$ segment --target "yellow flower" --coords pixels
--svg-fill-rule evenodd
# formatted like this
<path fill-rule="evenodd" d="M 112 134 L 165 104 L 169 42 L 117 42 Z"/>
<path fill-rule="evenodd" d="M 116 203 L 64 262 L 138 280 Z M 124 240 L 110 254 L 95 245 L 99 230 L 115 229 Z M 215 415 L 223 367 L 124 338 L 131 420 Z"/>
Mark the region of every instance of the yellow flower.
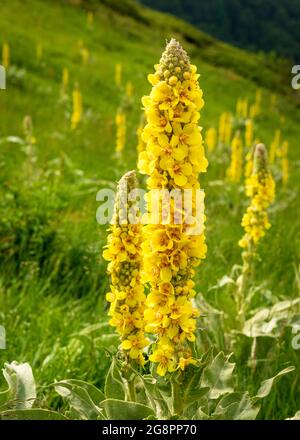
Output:
<path fill-rule="evenodd" d="M 205 139 L 205 143 L 207 146 L 209 151 L 213 151 L 215 148 L 216 144 L 216 140 L 217 136 L 216 129 L 212 127 L 213 128 L 209 128 L 206 132 Z"/>
<path fill-rule="evenodd" d="M 5 42 L 4 44 L 3 42 L 2 53 L 2 64 L 5 69 L 8 69 L 10 65 L 10 48 L 9 44 Z"/>
<path fill-rule="evenodd" d="M 119 109 L 116 116 L 116 145 L 115 149 L 117 153 L 121 153 L 123 150 L 125 146 L 126 142 L 126 130 L 127 132 L 126 123 L 126 116 L 122 109 Z"/>
<path fill-rule="evenodd" d="M 71 118 L 71 127 L 72 129 L 76 129 L 82 118 L 82 98 L 81 93 L 77 85 L 76 85 L 73 91 L 73 110 Z"/>
<path fill-rule="evenodd" d="M 247 147 L 251 147 L 253 140 L 253 122 L 251 119 L 247 119 L 245 123 L 245 146 Z"/>
<path fill-rule="evenodd" d="M 237 132 L 234 137 L 232 141 L 231 148 L 231 162 L 229 167 L 227 170 L 227 177 L 229 181 L 234 182 L 239 182 L 241 177 L 242 172 L 243 160 L 243 147 L 239 132 Z"/>
<path fill-rule="evenodd" d="M 152 362 L 158 363 L 157 369 L 157 373 L 161 376 L 166 376 L 164 375 L 168 372 L 174 372 L 176 369 L 176 360 L 174 354 L 174 349 L 169 345 L 162 345 L 161 347 L 157 349 L 149 356 L 149 360 Z"/>
<path fill-rule="evenodd" d="M 275 132 L 274 138 L 271 144 L 270 150 L 269 159 L 270 164 L 273 164 L 277 155 L 281 138 L 281 132 L 278 128 Z"/>

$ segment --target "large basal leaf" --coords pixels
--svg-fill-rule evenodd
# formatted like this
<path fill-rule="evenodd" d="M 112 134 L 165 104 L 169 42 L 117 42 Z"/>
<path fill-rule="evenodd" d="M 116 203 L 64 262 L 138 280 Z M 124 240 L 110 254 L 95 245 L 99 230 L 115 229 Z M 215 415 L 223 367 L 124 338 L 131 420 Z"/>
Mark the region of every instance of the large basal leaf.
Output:
<path fill-rule="evenodd" d="M 255 420 L 260 409 L 260 406 L 254 403 L 250 397 L 248 392 L 243 393 L 232 393 L 228 395 L 222 397 L 217 406 L 212 416 L 213 419 L 230 420 Z"/>
<path fill-rule="evenodd" d="M 65 416 L 57 412 L 48 410 L 40 409 L 28 409 L 26 410 L 10 410 L 0 413 L 0 420 L 69 420 Z"/>
<path fill-rule="evenodd" d="M 138 403 L 119 400 L 117 399 L 107 399 L 101 403 L 101 407 L 105 410 L 106 416 L 109 420 L 141 420 L 152 417 L 151 418 L 155 417 L 154 411 L 149 407 Z"/>
<path fill-rule="evenodd" d="M 273 386 L 277 380 L 278 380 L 283 376 L 295 370 L 295 366 L 291 366 L 282 370 L 276 375 L 273 377 L 263 381 L 255 397 L 255 399 L 260 399 L 264 398 L 269 395 Z"/>
<path fill-rule="evenodd" d="M 83 381 L 77 380 L 66 380 L 55 383 L 55 389 L 57 393 L 67 400 L 71 408 L 74 409 L 81 419 L 92 420 L 98 419 L 102 417 L 102 413 L 99 405 L 102 400 L 104 400 L 104 395 L 102 392 L 92 385 Z"/>
<path fill-rule="evenodd" d="M 225 394 L 233 392 L 233 381 L 232 374 L 235 367 L 234 363 L 229 362 L 231 355 L 225 356 L 223 352 L 220 352 L 212 361 L 210 365 L 209 365 L 204 368 L 201 380 L 201 387 L 204 388 L 209 387 L 209 399 L 216 399 Z"/>
<path fill-rule="evenodd" d="M 104 393 L 106 398 L 110 398 L 122 400 L 126 400 L 125 399 L 126 392 L 123 380 L 119 369 L 117 363 L 117 362 L 113 357 L 112 362 L 106 378 Z"/>
<path fill-rule="evenodd" d="M 6 363 L 3 370 L 3 374 L 6 381 L 8 385 L 8 389 L 2 395 L 2 401 L 5 396 L 7 405 L 11 408 L 18 409 L 30 409 L 32 406 L 36 398 L 36 386 L 31 367 L 28 363 L 22 363 L 20 364 L 15 361 L 10 364 Z M 0 398 L 1 401 L 1 395 Z"/>

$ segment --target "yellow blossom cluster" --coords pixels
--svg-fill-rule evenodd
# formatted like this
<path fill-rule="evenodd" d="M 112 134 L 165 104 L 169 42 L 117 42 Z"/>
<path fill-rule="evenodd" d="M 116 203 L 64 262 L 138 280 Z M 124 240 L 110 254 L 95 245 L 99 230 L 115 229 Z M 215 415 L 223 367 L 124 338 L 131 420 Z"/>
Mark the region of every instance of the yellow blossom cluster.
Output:
<path fill-rule="evenodd" d="M 205 134 L 205 144 L 210 152 L 214 150 L 216 145 L 217 137 L 217 133 L 215 128 L 213 127 L 212 127 L 208 129 Z"/>
<path fill-rule="evenodd" d="M 115 149 L 117 153 L 121 153 L 124 149 L 126 142 L 126 133 L 127 129 L 126 124 L 126 115 L 123 111 L 122 109 L 119 109 L 117 113 L 115 122 L 116 124 L 116 145 Z"/>
<path fill-rule="evenodd" d="M 219 124 L 219 142 L 222 143 L 228 144 L 230 143 L 233 125 L 233 119 L 231 114 L 226 112 L 223 112 L 220 117 Z"/>
<path fill-rule="evenodd" d="M 239 182 L 242 174 L 243 160 L 243 146 L 239 131 L 235 134 L 231 144 L 231 161 L 230 165 L 227 170 L 227 177 L 229 181 L 234 182 Z"/>
<path fill-rule="evenodd" d="M 269 159 L 270 164 L 274 164 L 277 154 L 278 156 L 278 151 L 280 143 L 281 137 L 281 132 L 278 128 L 275 132 L 274 138 L 271 144 L 270 150 Z"/>
<path fill-rule="evenodd" d="M 255 149 L 254 158 L 253 172 L 246 182 L 246 195 L 251 198 L 251 203 L 243 217 L 242 221 L 242 225 L 245 230 L 245 233 L 243 237 L 239 242 L 240 246 L 251 251 L 254 247 L 265 234 L 266 230 L 270 228 L 267 209 L 274 199 L 275 195 L 275 183 L 272 176 L 268 170 L 267 165 L 267 155 L 266 150 L 263 144 L 258 144 Z"/>
<path fill-rule="evenodd" d="M 254 130 L 253 123 L 252 119 L 247 119 L 245 123 L 245 146 L 250 148 L 253 142 L 253 138 Z"/>
<path fill-rule="evenodd" d="M 72 129 L 76 129 L 82 118 L 82 97 L 78 85 L 76 85 L 73 91 L 73 96 L 72 94 L 73 102 L 73 109 L 71 119 L 71 127 Z"/>
<path fill-rule="evenodd" d="M 199 188 L 198 173 L 205 172 L 208 164 L 205 157 L 201 130 L 198 125 L 199 111 L 204 104 L 195 66 L 191 65 L 187 54 L 176 40 L 172 39 L 168 44 L 159 64 L 155 66 L 155 73 L 147 76 L 153 87 L 150 95 L 142 99 L 147 120 L 142 136 L 147 148 L 139 154 L 139 168 L 141 172 L 148 175 L 147 184 L 150 196 L 153 190 L 165 189 L 170 191 L 176 189 L 183 193 L 183 189 L 189 189 L 194 193 Z M 167 222 L 149 223 L 145 228 L 145 239 L 142 246 L 144 258 L 143 281 L 150 283 L 150 292 L 147 297 L 145 315 L 146 326 L 145 330 L 155 336 L 156 340 L 149 358 L 151 362 L 157 363 L 157 372 L 162 376 L 179 368 L 183 369 L 193 362 L 191 343 L 195 340 L 197 310 L 191 301 L 195 294 L 193 277 L 195 267 L 206 254 L 205 236 L 202 228 L 198 235 L 189 235 L 189 227 L 187 223 L 178 224 L 174 223 L 174 214 L 178 208 L 175 203 L 171 203 L 170 214 Z M 168 207 L 161 201 L 159 212 L 160 217 Z M 152 204 L 148 197 L 148 211 L 153 215 Z M 193 217 L 195 207 L 193 202 Z"/>
<path fill-rule="evenodd" d="M 240 118 L 246 119 L 248 116 L 248 110 L 249 104 L 247 99 L 246 98 L 244 99 L 240 98 L 237 100 L 236 109 L 236 115 L 239 119 Z"/>
<path fill-rule="evenodd" d="M 285 140 L 282 144 L 281 148 L 278 150 L 277 154 L 280 159 L 281 169 L 281 174 L 283 185 L 286 186 L 288 182 L 289 176 L 289 166 L 288 153 L 289 143 Z"/>
<path fill-rule="evenodd" d="M 10 65 L 10 48 L 9 44 L 5 42 L 4 44 L 3 42 L 2 53 L 2 64 L 5 69 L 9 69 L 8 68 Z"/>
<path fill-rule="evenodd" d="M 130 171 L 123 176 L 119 183 L 115 202 L 114 221 L 110 228 L 110 233 L 108 237 L 108 243 L 103 253 L 104 260 L 109 261 L 108 269 L 111 279 L 110 291 L 107 293 L 106 298 L 110 305 L 109 313 L 111 326 L 115 327 L 121 338 L 121 348 L 125 354 L 128 354 L 129 358 L 135 360 L 141 365 L 145 363 L 143 352 L 144 348 L 148 345 L 148 341 L 144 335 L 144 307 L 146 298 L 140 275 L 142 260 L 141 248 L 142 240 L 142 227 L 140 223 L 130 223 L 129 219 L 130 209 L 134 209 L 133 202 L 128 201 L 128 195 L 132 190 L 136 188 L 136 176 L 134 171 Z"/>
<path fill-rule="evenodd" d="M 61 88 L 62 94 L 65 94 L 67 90 L 69 82 L 69 72 L 68 68 L 64 67 L 62 73 L 62 79 Z"/>

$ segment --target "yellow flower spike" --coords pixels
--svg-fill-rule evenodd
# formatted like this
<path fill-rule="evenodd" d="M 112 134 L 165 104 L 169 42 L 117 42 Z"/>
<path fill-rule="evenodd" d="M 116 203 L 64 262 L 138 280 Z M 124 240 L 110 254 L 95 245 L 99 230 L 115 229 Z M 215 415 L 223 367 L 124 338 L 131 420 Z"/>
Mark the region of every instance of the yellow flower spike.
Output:
<path fill-rule="evenodd" d="M 278 153 L 279 156 L 281 160 L 281 172 L 283 185 L 286 186 L 288 182 L 289 178 L 289 168 L 288 151 L 289 143 L 286 141 L 284 141 L 282 145 L 281 149 Z"/>
<path fill-rule="evenodd" d="M 253 136 L 254 132 L 253 122 L 251 119 L 247 119 L 245 123 L 245 146 L 250 148 L 252 144 L 253 140 Z"/>
<path fill-rule="evenodd" d="M 275 132 L 274 138 L 271 144 L 269 158 L 269 162 L 270 164 L 274 164 L 276 156 L 278 155 L 278 151 L 280 143 L 281 137 L 281 132 L 278 128 Z"/>
<path fill-rule="evenodd" d="M 72 100 L 73 98 L 73 109 L 71 119 L 71 128 L 72 130 L 76 129 L 80 122 L 82 118 L 82 111 L 83 113 L 82 104 L 82 97 L 78 85 L 76 85 L 73 91 Z"/>
<path fill-rule="evenodd" d="M 214 150 L 216 145 L 217 136 L 216 129 L 212 127 L 206 131 L 205 138 L 205 143 L 207 147 L 210 152 Z"/>
<path fill-rule="evenodd" d="M 153 87 L 150 95 L 142 99 L 146 118 L 146 124 L 143 130 L 142 139 L 146 147 L 139 155 L 138 165 L 141 172 L 148 175 L 147 183 L 148 191 L 147 204 L 149 216 L 155 214 L 151 191 L 160 189 L 177 190 L 182 193 L 182 189 L 191 189 L 194 195 L 199 187 L 198 177 L 200 172 L 205 172 L 208 165 L 204 150 L 201 130 L 198 125 L 199 113 L 204 104 L 202 93 L 198 83 L 197 67 L 191 65 L 187 54 L 176 40 L 172 39 L 168 44 L 163 54 L 154 74 L 147 76 Z M 147 298 L 145 311 L 146 331 L 157 336 L 156 345 L 149 359 L 157 365 L 157 373 L 162 376 L 179 368 L 183 369 L 192 363 L 189 346 L 195 339 L 197 311 L 192 307 L 191 298 L 195 296 L 194 284 L 191 278 L 195 275 L 192 267 L 198 264 L 205 256 L 206 248 L 203 230 L 197 235 L 188 235 L 188 224 L 175 224 L 174 214 L 182 216 L 182 211 L 173 202 L 167 205 L 162 201 L 159 205 L 158 224 L 150 223 L 144 227 L 143 260 L 142 280 L 150 283 L 150 292 Z M 196 210 L 195 201 L 193 201 L 191 215 L 195 216 Z"/>
<path fill-rule="evenodd" d="M 126 96 L 129 99 L 131 99 L 133 95 L 133 85 L 131 81 L 128 81 L 126 84 L 125 90 Z"/>
<path fill-rule="evenodd" d="M 243 161 L 243 146 L 239 131 L 237 132 L 234 137 L 231 144 L 231 162 L 226 174 L 229 181 L 238 183 L 240 181 L 242 173 Z"/>
<path fill-rule="evenodd" d="M 122 64 L 118 63 L 115 67 L 115 83 L 117 87 L 121 87 L 122 81 Z"/>
<path fill-rule="evenodd" d="M 4 44 L 3 42 L 2 53 L 2 64 L 5 69 L 8 69 L 10 65 L 10 48 L 9 44 L 5 42 Z"/>
<path fill-rule="evenodd" d="M 117 113 L 115 122 L 116 124 L 116 143 L 115 150 L 117 153 L 121 153 L 124 150 L 126 142 L 126 131 L 127 133 L 126 115 L 121 108 L 119 109 Z"/>
<path fill-rule="evenodd" d="M 69 81 L 69 72 L 68 68 L 64 67 L 62 73 L 62 83 L 61 88 L 62 86 L 62 92 L 65 93 L 66 93 L 68 87 Z"/>
<path fill-rule="evenodd" d="M 271 226 L 268 220 L 267 209 L 274 199 L 275 195 L 275 182 L 267 167 L 267 153 L 264 144 L 258 144 L 255 149 L 254 158 L 253 173 L 246 181 L 246 194 L 252 200 L 242 220 L 242 225 L 245 231 L 243 238 L 239 241 L 239 245 L 243 248 L 247 249 L 249 253 L 254 251 L 257 244 L 264 235 L 266 230 Z"/>
<path fill-rule="evenodd" d="M 143 349 L 149 344 L 144 334 L 144 307 L 146 299 L 144 292 L 144 288 L 141 281 L 140 272 L 142 261 L 142 226 L 139 224 L 131 224 L 128 217 L 130 208 L 134 209 L 134 203 L 128 200 L 128 194 L 137 187 L 136 175 L 134 171 L 130 171 L 123 176 L 119 183 L 115 202 L 114 213 L 114 224 L 110 226 L 110 233 L 107 240 L 107 244 L 106 248 L 103 252 L 103 258 L 110 262 L 108 266 L 108 272 L 112 279 L 111 291 L 107 293 L 106 297 L 107 301 L 111 303 L 110 307 L 109 316 L 111 316 L 110 323 L 116 330 L 120 336 L 121 342 L 121 348 L 124 353 L 128 353 L 129 358 L 133 359 L 141 365 L 144 365 Z M 124 205 L 128 207 L 128 212 L 124 209 Z"/>

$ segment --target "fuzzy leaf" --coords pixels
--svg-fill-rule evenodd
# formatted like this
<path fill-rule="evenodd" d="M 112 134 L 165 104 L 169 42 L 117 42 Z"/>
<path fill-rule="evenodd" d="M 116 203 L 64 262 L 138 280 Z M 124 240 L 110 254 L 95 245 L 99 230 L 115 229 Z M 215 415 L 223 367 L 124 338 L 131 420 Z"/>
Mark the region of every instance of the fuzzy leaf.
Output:
<path fill-rule="evenodd" d="M 206 387 L 210 388 L 209 394 L 209 398 L 214 399 L 218 398 L 224 394 L 233 392 L 232 381 L 232 374 L 235 367 L 234 363 L 229 362 L 231 355 L 225 356 L 223 352 L 220 352 L 212 361 L 210 365 L 209 365 L 203 370 L 203 374 L 201 380 L 201 387 L 205 388 Z"/>
<path fill-rule="evenodd" d="M 102 414 L 99 406 L 100 402 L 104 399 L 104 395 L 102 392 L 92 385 L 83 381 L 77 380 L 66 380 L 55 383 L 55 389 L 57 393 L 67 400 L 71 408 L 75 410 L 78 414 L 81 419 L 92 420 L 98 419 Z"/>
<path fill-rule="evenodd" d="M 101 403 L 101 407 L 105 410 L 107 418 L 110 420 L 142 420 L 151 417 L 155 417 L 154 411 L 149 407 L 145 405 L 133 402 L 124 401 L 116 399 L 107 399 Z"/>
<path fill-rule="evenodd" d="M 36 389 L 35 382 L 32 371 L 31 367 L 28 363 L 24 363 L 20 364 L 15 361 L 10 364 L 6 363 L 3 370 L 3 374 L 5 379 L 8 384 L 8 389 L 0 396 L 0 400 L 4 400 L 4 397 L 8 402 L 9 406 L 17 410 L 22 409 L 30 409 L 32 406 L 36 398 Z"/>
<path fill-rule="evenodd" d="M 263 381 L 255 397 L 256 399 L 260 399 L 264 398 L 269 395 L 274 384 L 278 379 L 287 374 L 295 370 L 295 366 L 291 366 L 282 370 L 276 375 L 273 377 Z"/>

